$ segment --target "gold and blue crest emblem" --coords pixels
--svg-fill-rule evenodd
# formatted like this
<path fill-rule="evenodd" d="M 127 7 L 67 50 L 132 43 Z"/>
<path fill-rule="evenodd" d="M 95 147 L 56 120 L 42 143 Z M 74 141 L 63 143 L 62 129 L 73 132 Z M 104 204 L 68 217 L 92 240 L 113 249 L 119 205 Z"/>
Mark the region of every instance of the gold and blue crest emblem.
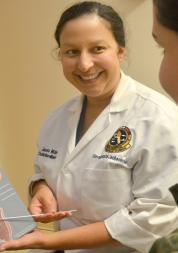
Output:
<path fill-rule="evenodd" d="M 132 138 L 132 136 L 131 132 L 129 128 L 125 126 L 123 126 L 119 128 L 114 134 L 106 145 L 104 150 L 110 153 L 117 153 L 122 152 L 130 148 L 131 146 L 130 142 Z"/>

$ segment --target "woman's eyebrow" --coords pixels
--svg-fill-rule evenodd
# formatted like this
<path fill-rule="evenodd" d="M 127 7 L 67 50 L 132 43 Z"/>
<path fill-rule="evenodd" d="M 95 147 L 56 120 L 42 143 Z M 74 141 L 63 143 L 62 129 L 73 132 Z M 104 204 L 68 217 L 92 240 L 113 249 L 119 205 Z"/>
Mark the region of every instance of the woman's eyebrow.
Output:
<path fill-rule="evenodd" d="M 90 42 L 91 45 L 102 44 L 106 44 L 105 40 L 102 40 L 98 39 L 100 40 L 95 40 Z M 77 46 L 71 42 L 65 42 L 60 44 L 63 46 L 70 47 L 72 47 Z"/>
<path fill-rule="evenodd" d="M 61 43 L 62 46 L 68 47 L 72 47 L 75 46 L 71 43 Z"/>

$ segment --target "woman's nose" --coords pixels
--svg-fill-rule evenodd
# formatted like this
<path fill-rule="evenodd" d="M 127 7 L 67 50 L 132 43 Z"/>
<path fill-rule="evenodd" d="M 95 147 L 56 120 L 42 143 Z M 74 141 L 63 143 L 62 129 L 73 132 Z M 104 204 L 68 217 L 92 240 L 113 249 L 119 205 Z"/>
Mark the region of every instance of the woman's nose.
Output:
<path fill-rule="evenodd" d="M 92 66 L 93 68 L 94 63 L 92 57 L 89 53 L 81 53 L 78 59 L 78 63 L 77 65 L 78 69 L 82 72 L 87 72 Z"/>

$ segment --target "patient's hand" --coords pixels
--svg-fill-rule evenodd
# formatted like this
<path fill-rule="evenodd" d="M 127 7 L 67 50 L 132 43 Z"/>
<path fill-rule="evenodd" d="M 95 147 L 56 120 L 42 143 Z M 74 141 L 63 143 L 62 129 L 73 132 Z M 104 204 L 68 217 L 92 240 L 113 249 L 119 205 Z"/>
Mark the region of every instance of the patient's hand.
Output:
<path fill-rule="evenodd" d="M 0 245 L 0 252 L 7 250 L 13 250 L 28 249 L 43 248 L 44 246 L 43 242 L 45 242 L 48 235 L 44 233 L 37 230 L 33 232 L 25 235 L 19 239 L 17 240 L 12 240 L 5 242 L 1 244 Z"/>

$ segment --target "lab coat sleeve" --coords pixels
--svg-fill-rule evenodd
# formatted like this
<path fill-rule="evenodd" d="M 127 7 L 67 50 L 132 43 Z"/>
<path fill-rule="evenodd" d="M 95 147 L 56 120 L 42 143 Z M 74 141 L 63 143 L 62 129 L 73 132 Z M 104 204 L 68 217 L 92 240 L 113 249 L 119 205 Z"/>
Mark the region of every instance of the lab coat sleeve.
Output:
<path fill-rule="evenodd" d="M 127 206 L 115 213 L 110 217 L 105 220 L 105 224 L 108 231 L 113 238 L 121 242 L 121 243 L 144 253 L 148 252 L 155 240 L 162 236 L 169 234 L 172 231 L 178 226 L 178 209 L 171 193 L 168 188 L 178 182 L 178 142 L 176 126 L 177 122 L 164 122 L 164 117 L 161 120 L 153 122 L 143 132 L 145 122 L 139 122 L 136 128 L 139 135 L 135 134 L 137 141 L 137 148 L 133 148 L 133 153 L 130 155 L 136 157 L 136 161 L 133 167 L 132 180 L 132 187 L 133 201 Z"/>
<path fill-rule="evenodd" d="M 31 195 L 32 197 L 32 191 L 34 183 L 40 180 L 44 180 L 42 179 L 46 180 L 45 179 L 44 175 L 40 167 L 39 157 L 38 154 L 37 154 L 34 165 L 34 173 L 30 179 L 29 182 L 28 188 L 28 192 L 29 200 Z M 38 150 L 40 150 L 39 146 L 40 146 L 38 143 Z"/>
<path fill-rule="evenodd" d="M 31 197 L 32 190 L 34 183 L 40 180 L 45 180 L 45 177 L 42 168 L 41 170 L 41 165 L 40 160 L 39 153 L 43 146 L 45 146 L 45 138 L 46 140 L 48 135 L 46 133 L 47 130 L 50 129 L 51 118 L 52 118 L 54 113 L 50 113 L 49 116 L 42 127 L 37 143 L 37 153 L 36 158 L 34 164 L 34 173 L 32 177 L 30 178 L 28 188 L 29 194 Z"/>
<path fill-rule="evenodd" d="M 42 179 L 46 179 L 45 178 L 42 171 L 41 171 L 40 167 L 37 162 L 38 158 L 37 157 L 35 164 L 34 168 L 35 166 L 35 173 L 31 178 L 31 183 L 35 182 Z"/>
<path fill-rule="evenodd" d="M 28 186 L 29 192 L 29 197 L 32 196 L 32 191 L 34 183 L 40 180 L 44 180 L 43 179 L 45 180 L 44 176 L 40 169 L 40 168 L 36 163 L 35 166 L 35 173 L 31 178 L 29 182 L 29 188 Z"/>

